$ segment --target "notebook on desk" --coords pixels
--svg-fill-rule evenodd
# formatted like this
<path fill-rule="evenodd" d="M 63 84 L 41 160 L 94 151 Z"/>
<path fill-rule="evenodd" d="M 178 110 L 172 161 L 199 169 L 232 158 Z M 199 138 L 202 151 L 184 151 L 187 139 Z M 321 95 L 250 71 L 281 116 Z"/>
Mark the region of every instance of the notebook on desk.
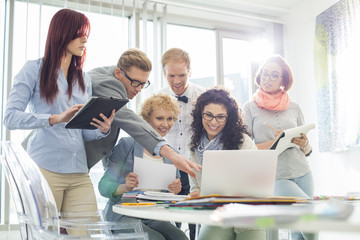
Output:
<path fill-rule="evenodd" d="M 201 189 L 200 196 L 215 194 L 230 196 L 253 196 L 266 197 L 273 196 L 276 173 L 277 161 L 277 152 L 273 150 L 211 150 L 204 152 L 203 159 Z"/>

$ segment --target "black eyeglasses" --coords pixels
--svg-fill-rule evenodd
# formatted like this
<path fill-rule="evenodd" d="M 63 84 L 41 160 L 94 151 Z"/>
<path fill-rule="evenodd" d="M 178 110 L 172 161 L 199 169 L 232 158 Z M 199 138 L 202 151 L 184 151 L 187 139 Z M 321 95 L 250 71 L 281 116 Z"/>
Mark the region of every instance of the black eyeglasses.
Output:
<path fill-rule="evenodd" d="M 270 80 L 275 82 L 276 81 L 281 77 L 282 77 L 279 73 L 275 72 L 268 73 L 268 72 L 263 71 L 260 73 L 260 77 L 264 79 L 268 77 L 269 77 Z"/>
<path fill-rule="evenodd" d="M 131 82 L 131 86 L 136 87 L 140 86 L 140 84 L 142 88 L 146 88 L 150 85 L 150 81 L 144 82 L 143 83 L 137 80 L 134 80 L 129 77 L 124 70 L 120 69 L 123 75 Z"/>
<path fill-rule="evenodd" d="M 207 121 L 211 121 L 215 118 L 217 122 L 222 123 L 226 122 L 228 117 L 224 115 L 213 116 L 212 114 L 208 113 L 202 113 L 202 118 Z"/>

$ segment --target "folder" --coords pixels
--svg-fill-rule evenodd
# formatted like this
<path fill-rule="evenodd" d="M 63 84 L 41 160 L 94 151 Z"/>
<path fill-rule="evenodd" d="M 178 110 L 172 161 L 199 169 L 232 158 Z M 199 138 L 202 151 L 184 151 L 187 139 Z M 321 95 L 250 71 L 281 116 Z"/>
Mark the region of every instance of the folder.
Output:
<path fill-rule="evenodd" d="M 104 120 L 98 114 L 103 113 L 106 117 L 110 117 L 112 110 L 118 111 L 122 107 L 130 100 L 126 99 L 121 99 L 109 97 L 91 97 L 88 101 L 73 117 L 65 126 L 65 128 L 74 129 L 96 129 L 96 127 L 91 125 L 92 119 L 96 118 L 102 121 Z"/>

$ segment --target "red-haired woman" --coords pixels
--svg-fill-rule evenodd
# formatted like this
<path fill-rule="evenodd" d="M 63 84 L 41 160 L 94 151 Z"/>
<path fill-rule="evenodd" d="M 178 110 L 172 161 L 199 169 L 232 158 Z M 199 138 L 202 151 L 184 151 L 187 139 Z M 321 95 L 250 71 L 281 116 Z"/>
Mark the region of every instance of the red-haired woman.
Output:
<path fill-rule="evenodd" d="M 91 80 L 82 70 L 85 57 L 87 40 L 90 30 L 90 24 L 88 19 L 84 14 L 68 9 L 62 9 L 53 16 L 49 28 L 44 57 L 36 60 L 28 61 L 14 79 L 14 83 L 7 102 L 4 123 L 8 129 L 34 129 L 28 143 L 27 150 L 32 159 L 37 163 L 52 189 L 59 212 L 85 212 L 97 210 L 96 199 L 92 183 L 89 178 L 84 145 L 84 141 L 102 138 L 108 134 L 115 112 L 108 118 L 101 114 L 103 121 L 93 119 L 92 125 L 98 128 L 94 130 L 66 129 L 64 126 L 91 96 Z M 29 111 L 25 112 L 28 105 Z"/>

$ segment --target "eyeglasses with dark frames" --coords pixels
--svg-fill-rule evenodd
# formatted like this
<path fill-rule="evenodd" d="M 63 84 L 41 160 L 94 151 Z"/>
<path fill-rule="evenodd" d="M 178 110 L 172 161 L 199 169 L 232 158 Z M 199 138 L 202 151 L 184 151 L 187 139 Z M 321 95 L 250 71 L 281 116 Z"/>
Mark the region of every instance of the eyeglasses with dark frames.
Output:
<path fill-rule="evenodd" d="M 226 122 L 228 117 L 224 115 L 213 116 L 212 114 L 208 113 L 202 113 L 202 118 L 207 121 L 211 121 L 215 118 L 217 122 L 222 123 Z"/>
<path fill-rule="evenodd" d="M 274 82 L 278 80 L 281 76 L 282 77 L 278 72 L 273 72 L 269 73 L 265 71 L 263 71 L 260 73 L 260 77 L 264 79 L 266 79 L 268 76 L 270 80 Z"/>
<path fill-rule="evenodd" d="M 120 69 L 122 73 L 131 83 L 130 85 L 134 87 L 142 86 L 140 87 L 145 88 L 146 88 L 150 85 L 150 81 L 148 80 L 147 82 L 143 82 L 143 83 L 137 80 L 134 80 L 128 76 L 124 70 L 120 68 Z"/>

